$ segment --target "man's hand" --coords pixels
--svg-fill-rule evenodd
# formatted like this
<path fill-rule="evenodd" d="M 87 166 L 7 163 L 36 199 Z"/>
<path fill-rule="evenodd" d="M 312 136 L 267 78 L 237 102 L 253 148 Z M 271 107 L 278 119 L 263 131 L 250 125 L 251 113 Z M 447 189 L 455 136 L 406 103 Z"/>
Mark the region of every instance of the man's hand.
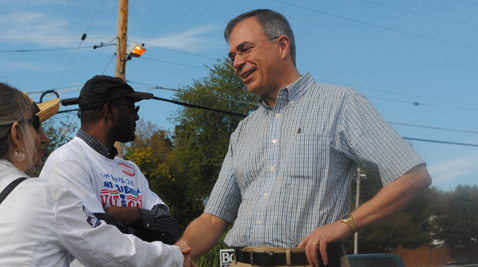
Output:
<path fill-rule="evenodd" d="M 184 256 L 184 262 L 183 267 L 196 267 L 196 266 L 189 256 L 185 255 Z"/>
<path fill-rule="evenodd" d="M 349 237 L 352 233 L 348 225 L 340 221 L 333 222 L 334 223 L 316 228 L 313 232 L 308 235 L 299 243 L 298 247 L 305 247 L 306 256 L 310 266 L 319 266 L 318 252 L 320 252 L 321 257 L 325 265 L 327 265 L 328 261 L 326 249 L 327 249 L 327 244 L 331 242 L 338 242 L 343 241 Z"/>
<path fill-rule="evenodd" d="M 174 245 L 177 246 L 181 249 L 181 251 L 184 255 L 188 255 L 192 250 L 189 246 L 185 240 L 180 240 Z"/>
<path fill-rule="evenodd" d="M 141 213 L 138 208 L 134 207 L 122 207 L 110 206 L 112 207 L 104 208 L 105 212 L 106 213 L 111 215 L 118 219 L 121 223 L 127 226 L 131 226 L 141 222 L 142 221 L 142 217 Z"/>

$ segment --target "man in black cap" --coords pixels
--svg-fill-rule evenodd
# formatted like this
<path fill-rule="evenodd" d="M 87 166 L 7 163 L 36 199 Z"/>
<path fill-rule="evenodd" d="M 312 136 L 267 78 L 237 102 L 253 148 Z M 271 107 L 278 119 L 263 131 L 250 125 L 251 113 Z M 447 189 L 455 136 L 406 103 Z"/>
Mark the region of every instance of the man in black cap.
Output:
<path fill-rule="evenodd" d="M 39 177 L 54 183 L 67 185 L 73 192 L 81 198 L 86 208 L 93 212 L 98 218 L 116 226 L 124 233 L 133 234 L 146 241 L 161 241 L 167 244 L 174 244 L 180 236 L 180 230 L 177 221 L 170 215 L 168 206 L 153 192 L 149 188 L 147 180 L 135 163 L 116 157 L 118 152 L 114 146 L 115 142 L 129 142 L 135 140 L 135 130 L 139 107 L 134 103 L 146 99 L 151 99 L 154 95 L 147 93 L 137 92 L 122 79 L 108 76 L 96 76 L 86 82 L 80 93 L 79 102 L 81 118 L 81 127 L 74 139 L 56 150 L 49 157 Z"/>

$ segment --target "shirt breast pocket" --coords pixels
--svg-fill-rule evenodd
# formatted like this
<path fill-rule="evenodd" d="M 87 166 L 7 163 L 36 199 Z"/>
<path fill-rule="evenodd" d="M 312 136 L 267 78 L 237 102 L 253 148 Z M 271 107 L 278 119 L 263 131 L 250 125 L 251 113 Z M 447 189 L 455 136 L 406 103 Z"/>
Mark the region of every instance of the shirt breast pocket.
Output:
<path fill-rule="evenodd" d="M 286 175 L 293 178 L 314 178 L 326 176 L 326 167 L 329 160 L 330 162 L 330 138 L 321 134 L 313 133 L 301 133 L 296 135 L 290 146 L 286 171 Z"/>

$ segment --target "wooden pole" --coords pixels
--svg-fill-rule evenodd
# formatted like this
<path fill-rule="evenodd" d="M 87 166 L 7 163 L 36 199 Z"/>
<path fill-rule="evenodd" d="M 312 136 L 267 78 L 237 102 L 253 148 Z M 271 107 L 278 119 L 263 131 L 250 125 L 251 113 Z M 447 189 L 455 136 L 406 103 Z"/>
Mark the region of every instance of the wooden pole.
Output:
<path fill-rule="evenodd" d="M 119 77 L 125 80 L 125 68 L 126 56 L 127 36 L 128 14 L 128 0 L 119 0 L 118 12 L 117 35 L 116 58 L 115 77 Z M 123 158 L 123 150 L 124 144 L 120 142 L 115 142 L 115 146 L 118 151 L 118 157 Z"/>

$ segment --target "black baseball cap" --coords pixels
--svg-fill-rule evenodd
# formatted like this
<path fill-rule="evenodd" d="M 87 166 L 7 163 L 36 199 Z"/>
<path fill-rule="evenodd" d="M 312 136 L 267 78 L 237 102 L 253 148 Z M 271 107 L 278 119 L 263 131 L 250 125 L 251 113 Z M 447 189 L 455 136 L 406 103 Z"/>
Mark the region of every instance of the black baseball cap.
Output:
<path fill-rule="evenodd" d="M 97 75 L 87 81 L 80 92 L 79 101 L 79 106 L 81 110 L 86 110 L 108 103 L 113 100 L 122 97 L 127 97 L 132 99 L 136 102 L 145 99 L 150 99 L 154 97 L 152 93 L 137 92 L 121 78 L 104 75 Z"/>

